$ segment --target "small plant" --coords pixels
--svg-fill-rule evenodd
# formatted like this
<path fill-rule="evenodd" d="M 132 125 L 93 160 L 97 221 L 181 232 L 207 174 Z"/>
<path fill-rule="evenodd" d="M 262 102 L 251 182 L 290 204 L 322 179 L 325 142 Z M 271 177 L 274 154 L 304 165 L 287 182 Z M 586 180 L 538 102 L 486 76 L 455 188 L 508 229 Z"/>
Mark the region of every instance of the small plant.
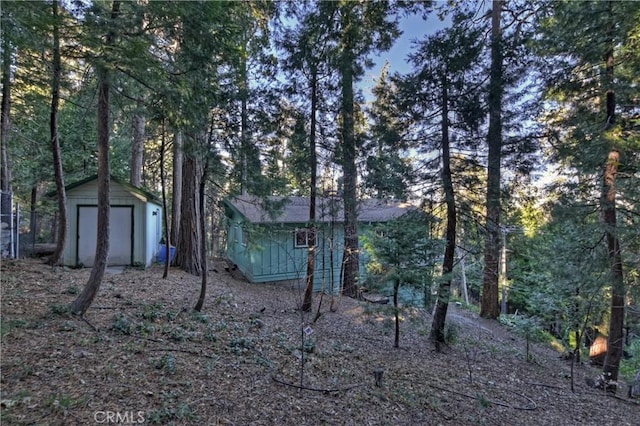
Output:
<path fill-rule="evenodd" d="M 194 311 L 192 311 L 190 316 L 191 320 L 205 324 L 209 324 L 209 317 L 206 315 L 200 312 Z"/>
<path fill-rule="evenodd" d="M 76 295 L 80 293 L 80 289 L 78 286 L 72 285 L 70 286 L 68 286 L 63 292 L 63 294 L 74 295 Z"/>
<path fill-rule="evenodd" d="M 142 336 L 150 336 L 154 334 L 156 329 L 154 325 L 147 322 L 143 322 L 141 323 L 136 325 L 135 329 L 136 333 Z"/>
<path fill-rule="evenodd" d="M 65 415 L 68 413 L 69 409 L 77 405 L 80 401 L 75 400 L 71 396 L 64 394 L 54 394 L 50 395 L 46 402 L 46 406 L 50 409 L 52 413 L 57 413 Z"/>
<path fill-rule="evenodd" d="M 485 398 L 484 397 L 484 396 L 480 394 L 476 394 L 476 396 L 481 408 L 486 409 L 491 407 L 491 402 Z"/>
<path fill-rule="evenodd" d="M 160 311 L 164 306 L 160 304 L 150 304 L 143 306 L 143 312 L 140 314 L 142 318 L 148 321 L 154 322 L 158 319 L 160 315 Z"/>
<path fill-rule="evenodd" d="M 216 342 L 217 340 L 217 336 L 212 328 L 207 328 L 204 334 L 204 338 L 209 341 L 212 342 Z"/>
<path fill-rule="evenodd" d="M 178 311 L 167 311 L 166 314 L 166 319 L 170 322 L 172 322 L 178 317 L 179 313 Z"/>
<path fill-rule="evenodd" d="M 180 327 L 175 327 L 170 330 L 169 334 L 169 338 L 174 341 L 179 342 L 181 342 L 185 340 L 187 336 L 186 337 L 186 333 L 184 329 Z"/>
<path fill-rule="evenodd" d="M 157 369 L 163 370 L 169 374 L 175 374 L 177 370 L 176 359 L 173 355 L 169 354 L 167 354 L 158 359 L 157 359 L 154 365 Z"/>
<path fill-rule="evenodd" d="M 131 269 L 144 270 L 142 271 L 146 270 L 146 266 L 144 262 L 136 261 L 131 265 Z"/>
<path fill-rule="evenodd" d="M 55 316 L 68 317 L 71 315 L 71 310 L 69 305 L 63 304 L 56 304 L 54 305 L 50 305 L 49 309 L 51 313 Z"/>
<path fill-rule="evenodd" d="M 59 328 L 58 330 L 67 332 L 70 331 L 75 331 L 77 328 L 77 326 L 75 322 L 71 321 L 65 321 Z"/>
<path fill-rule="evenodd" d="M 314 353 L 315 351 L 316 346 L 314 341 L 310 340 L 308 340 L 304 342 L 304 344 L 303 348 L 305 353 Z"/>
<path fill-rule="evenodd" d="M 19 319 L 15 320 L 6 320 L 2 319 L 0 322 L 0 334 L 3 338 L 9 334 L 10 334 L 13 329 L 23 328 L 27 327 L 27 322 L 23 320 Z"/>
<path fill-rule="evenodd" d="M 237 355 L 245 352 L 255 347 L 255 342 L 253 339 L 242 337 L 237 338 L 233 338 L 229 344 L 230 347 L 233 353 Z"/>
<path fill-rule="evenodd" d="M 131 334 L 131 323 L 123 314 L 118 314 L 113 317 L 111 329 L 115 331 L 118 331 L 124 334 L 129 335 Z"/>
<path fill-rule="evenodd" d="M 451 345 L 457 342 L 460 332 L 460 327 L 456 324 L 449 322 L 448 321 L 445 325 L 444 335 L 445 343 Z"/>
<path fill-rule="evenodd" d="M 625 349 L 625 351 L 628 355 L 624 357 L 621 361 L 620 368 L 620 375 L 626 378 L 628 381 L 633 382 L 638 371 L 640 371 L 640 339 L 634 339 Z"/>
<path fill-rule="evenodd" d="M 148 415 L 146 419 L 149 423 L 156 424 L 172 424 L 176 421 L 183 423 L 194 423 L 198 418 L 189 405 L 185 403 L 181 403 L 175 408 L 171 408 L 165 403 L 163 407 L 160 409 L 155 410 Z"/>

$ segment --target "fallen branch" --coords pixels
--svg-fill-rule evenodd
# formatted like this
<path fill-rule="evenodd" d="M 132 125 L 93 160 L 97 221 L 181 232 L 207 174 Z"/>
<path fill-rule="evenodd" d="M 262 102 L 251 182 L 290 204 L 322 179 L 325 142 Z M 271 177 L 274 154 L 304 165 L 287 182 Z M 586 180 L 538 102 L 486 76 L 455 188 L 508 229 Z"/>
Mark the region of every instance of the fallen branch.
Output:
<path fill-rule="evenodd" d="M 168 348 L 151 348 L 147 350 L 151 352 L 154 351 L 161 351 L 178 352 L 185 353 L 193 355 L 205 357 L 211 359 L 217 359 L 216 357 L 199 352 L 186 350 L 182 349 Z"/>
<path fill-rule="evenodd" d="M 361 386 L 360 384 L 352 385 L 347 387 L 330 389 L 316 388 L 298 385 L 280 380 L 272 376 L 273 381 L 280 384 L 291 387 L 304 390 L 327 393 L 332 393 L 346 391 Z"/>
<path fill-rule="evenodd" d="M 501 406 L 518 410 L 533 410 L 537 409 L 537 404 L 530 398 L 525 395 L 515 392 L 511 392 L 514 394 L 522 397 L 530 402 L 532 406 L 528 407 L 524 407 L 516 406 L 500 402 L 487 399 L 486 402 L 496 405 Z M 477 396 L 470 395 L 460 392 L 430 384 L 427 383 L 426 385 L 433 388 L 443 391 L 452 393 L 461 396 L 473 399 L 478 399 Z"/>
<path fill-rule="evenodd" d="M 100 330 L 90 322 L 83 316 L 78 316 L 78 317 L 91 327 L 94 331 L 98 332 Z"/>

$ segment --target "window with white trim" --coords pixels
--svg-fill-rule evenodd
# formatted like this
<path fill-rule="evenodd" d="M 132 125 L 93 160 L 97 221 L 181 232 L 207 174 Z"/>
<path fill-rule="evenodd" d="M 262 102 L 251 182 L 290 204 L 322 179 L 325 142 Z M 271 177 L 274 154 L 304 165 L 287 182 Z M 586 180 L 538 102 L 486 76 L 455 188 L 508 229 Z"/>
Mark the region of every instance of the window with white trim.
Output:
<path fill-rule="evenodd" d="M 294 237 L 294 244 L 295 248 L 301 248 L 310 247 L 311 243 L 315 243 L 314 234 L 312 230 L 307 228 L 301 228 L 295 230 Z"/>

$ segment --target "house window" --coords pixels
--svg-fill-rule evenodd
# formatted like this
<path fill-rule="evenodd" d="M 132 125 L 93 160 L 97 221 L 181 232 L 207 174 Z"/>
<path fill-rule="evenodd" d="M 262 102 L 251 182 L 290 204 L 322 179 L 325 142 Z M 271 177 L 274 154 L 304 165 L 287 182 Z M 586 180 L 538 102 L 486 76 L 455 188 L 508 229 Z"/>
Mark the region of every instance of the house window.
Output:
<path fill-rule="evenodd" d="M 302 228 L 304 229 L 296 229 L 294 236 L 294 243 L 296 248 L 310 247 L 308 246 L 312 243 L 315 243 L 314 235 L 311 229 Z"/>
<path fill-rule="evenodd" d="M 248 231 L 246 228 L 242 228 L 241 231 L 241 242 L 242 246 L 246 247 L 248 244 Z"/>

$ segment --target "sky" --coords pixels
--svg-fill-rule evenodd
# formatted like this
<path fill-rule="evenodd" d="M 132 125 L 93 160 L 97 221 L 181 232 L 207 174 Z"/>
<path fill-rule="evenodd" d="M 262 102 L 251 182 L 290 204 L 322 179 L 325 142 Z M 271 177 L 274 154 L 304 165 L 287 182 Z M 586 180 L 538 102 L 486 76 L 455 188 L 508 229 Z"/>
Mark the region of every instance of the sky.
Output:
<path fill-rule="evenodd" d="M 431 34 L 444 28 L 450 23 L 446 21 L 440 21 L 438 17 L 434 14 L 430 14 L 426 22 L 422 17 L 418 14 L 406 17 L 401 19 L 400 26 L 403 33 L 388 52 L 383 52 L 374 58 L 375 66 L 366 72 L 360 86 L 365 93 L 365 97 L 369 98 L 371 90 L 375 84 L 375 80 L 379 77 L 381 70 L 387 60 L 389 62 L 390 72 L 392 74 L 396 72 L 405 73 L 409 72 L 411 68 L 407 61 L 407 56 L 412 50 L 412 42 L 416 40 L 422 40 L 426 35 Z"/>

